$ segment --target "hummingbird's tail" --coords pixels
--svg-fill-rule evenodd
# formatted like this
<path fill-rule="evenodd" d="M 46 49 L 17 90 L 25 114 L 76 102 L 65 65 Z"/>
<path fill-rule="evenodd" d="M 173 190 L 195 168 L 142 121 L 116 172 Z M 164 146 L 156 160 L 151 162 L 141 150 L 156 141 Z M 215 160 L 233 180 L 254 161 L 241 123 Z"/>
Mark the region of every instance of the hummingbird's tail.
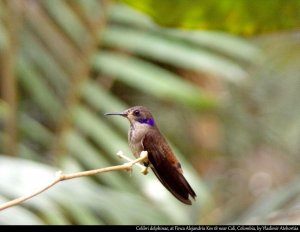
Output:
<path fill-rule="evenodd" d="M 177 199 L 186 204 L 191 205 L 192 203 L 188 196 L 191 196 L 194 200 L 196 196 L 196 195 L 194 191 L 191 187 L 188 182 L 183 175 L 183 174 L 176 170 L 174 170 L 174 167 L 168 162 L 161 162 L 159 166 L 155 167 L 152 166 L 151 168 L 157 177 L 160 181 Z"/>

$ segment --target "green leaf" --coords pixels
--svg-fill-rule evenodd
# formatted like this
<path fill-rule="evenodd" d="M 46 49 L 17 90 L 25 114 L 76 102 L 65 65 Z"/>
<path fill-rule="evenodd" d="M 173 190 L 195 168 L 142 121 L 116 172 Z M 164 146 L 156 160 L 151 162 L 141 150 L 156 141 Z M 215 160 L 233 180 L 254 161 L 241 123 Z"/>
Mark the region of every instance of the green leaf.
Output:
<path fill-rule="evenodd" d="M 100 113 L 102 114 L 116 111 L 116 109 L 123 110 L 127 108 L 128 108 L 128 106 L 109 91 L 105 89 L 98 84 L 94 81 L 90 80 L 84 85 L 83 90 L 82 96 L 86 101 L 89 104 Z M 128 126 L 124 121 L 111 119 L 117 126 L 123 130 L 123 132 L 127 132 Z"/>
<path fill-rule="evenodd" d="M 47 81 L 52 88 L 55 89 L 58 96 L 62 98 L 66 95 L 66 90 L 69 86 L 69 74 L 62 67 L 59 62 L 54 55 L 49 52 L 43 43 L 38 37 L 31 33 L 24 33 L 22 42 L 27 44 L 22 48 L 25 58 L 26 56 L 26 61 L 32 65 L 34 64 L 37 68 L 39 72 Z"/>
<path fill-rule="evenodd" d="M 61 109 L 60 103 L 55 95 L 51 91 L 45 83 L 44 79 L 40 77 L 36 70 L 27 63 L 24 58 L 20 58 L 18 62 L 18 79 L 34 100 L 37 104 L 53 121 L 57 120 L 57 116 Z"/>
<path fill-rule="evenodd" d="M 82 42 L 84 41 L 88 42 L 87 38 L 85 37 L 90 35 L 87 30 L 88 28 L 84 26 L 73 10 L 68 6 L 66 1 L 56 0 L 46 0 L 42 2 L 44 3 L 43 4 L 46 8 L 48 13 L 52 16 L 53 20 L 58 23 L 64 33 L 66 33 L 78 47 L 82 47 L 84 43 Z"/>
<path fill-rule="evenodd" d="M 236 65 L 242 62 L 248 64 L 257 64 L 261 63 L 264 57 L 263 53 L 256 45 L 252 43 L 239 37 L 234 36 L 227 33 L 219 32 L 207 31 L 189 30 L 168 29 L 160 31 L 163 33 L 174 37 L 183 39 L 184 41 L 188 41 L 200 47 L 206 48 L 209 52 L 213 52 L 217 54 L 222 55 L 223 59 L 228 59 L 228 56 L 235 61 Z M 217 71 L 220 67 L 216 67 Z"/>
<path fill-rule="evenodd" d="M 300 16 L 300 2 L 293 0 L 281 1 L 283 0 L 267 0 L 261 1 L 237 0 L 196 0 L 192 1 L 186 0 L 166 0 L 162 1 L 156 0 L 146 0 L 142 1 L 136 0 L 120 0 L 123 2 L 148 15 L 157 23 L 165 27 L 174 27 L 189 28 L 205 30 L 218 30 L 225 31 L 237 34 L 250 35 L 266 32 L 299 28 Z"/>
<path fill-rule="evenodd" d="M 24 114 L 20 116 L 20 123 L 21 129 L 24 134 L 24 138 L 25 137 L 32 139 L 35 143 L 46 146 L 50 144 L 48 143 L 51 142 L 54 137 L 52 136 L 54 136 L 50 131 L 37 121 L 25 114 Z"/>
<path fill-rule="evenodd" d="M 103 115 L 102 119 L 95 114 L 90 111 L 89 109 L 84 106 L 79 106 L 73 109 L 72 114 L 73 119 L 76 124 L 81 130 L 83 132 L 89 136 L 101 147 L 108 153 L 112 155 L 111 160 L 119 161 L 115 154 L 120 150 L 126 153 L 129 153 L 128 145 L 113 129 L 108 126 L 108 124 L 103 121 Z"/>
<path fill-rule="evenodd" d="M 208 51 L 192 44 L 188 44 L 183 40 L 178 40 L 174 39 L 174 36 L 162 36 L 161 34 L 151 33 L 117 26 L 113 26 L 104 31 L 103 38 L 103 42 L 107 45 L 124 49 L 132 53 L 155 60 L 182 68 L 195 71 L 211 73 L 230 80 L 239 80 L 245 78 L 248 74 L 236 63 L 232 62 L 226 58 Z M 224 37 L 223 36 L 223 40 L 229 39 Z M 122 36 L 122 40 L 118 39 Z"/>
<path fill-rule="evenodd" d="M 178 76 L 166 70 L 152 64 L 133 57 L 129 57 L 115 54 L 116 53 L 103 52 L 95 58 L 95 68 L 105 74 L 116 78 L 127 84 L 136 88 L 144 92 L 155 96 L 161 98 L 173 101 L 176 101 L 193 106 L 199 109 L 205 109 L 214 108 L 216 104 L 215 100 L 211 97 L 207 96 L 198 88 L 184 81 Z"/>
<path fill-rule="evenodd" d="M 90 169 L 94 169 L 107 167 L 111 165 L 110 159 L 105 156 L 101 153 L 94 147 L 85 139 L 78 133 L 74 132 L 70 132 L 65 135 L 65 142 L 66 146 L 73 156 L 79 161 L 84 164 L 84 166 Z M 101 182 L 116 189 L 120 188 L 125 190 L 130 188 L 129 184 L 125 182 L 124 178 L 121 173 L 117 172 L 113 172 L 108 175 L 102 176 L 104 175 L 98 175 Z M 118 163 L 114 164 L 118 166 Z"/>

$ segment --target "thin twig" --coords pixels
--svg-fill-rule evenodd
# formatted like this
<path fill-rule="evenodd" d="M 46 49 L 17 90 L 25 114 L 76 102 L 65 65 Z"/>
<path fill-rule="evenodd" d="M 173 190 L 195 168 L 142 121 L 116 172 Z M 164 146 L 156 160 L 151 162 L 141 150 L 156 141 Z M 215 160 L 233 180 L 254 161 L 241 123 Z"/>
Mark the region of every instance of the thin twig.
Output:
<path fill-rule="evenodd" d="M 64 174 L 63 175 L 61 171 L 57 171 L 55 179 L 44 187 L 34 192 L 29 194 L 10 201 L 0 205 L 0 211 L 5 209 L 19 204 L 38 195 L 47 190 L 61 181 L 68 180 L 85 176 L 90 176 L 95 175 L 101 173 L 113 171 L 126 170 L 126 171 L 131 170 L 133 165 L 137 165 L 141 168 L 144 170 L 145 167 L 139 164 L 139 166 L 138 163 L 147 159 L 147 152 L 143 151 L 140 156 L 140 157 L 134 160 L 132 160 L 122 154 L 122 158 L 123 158 L 130 162 L 128 162 L 121 165 L 119 165 L 103 168 L 87 171 L 80 172 L 69 174 Z"/>

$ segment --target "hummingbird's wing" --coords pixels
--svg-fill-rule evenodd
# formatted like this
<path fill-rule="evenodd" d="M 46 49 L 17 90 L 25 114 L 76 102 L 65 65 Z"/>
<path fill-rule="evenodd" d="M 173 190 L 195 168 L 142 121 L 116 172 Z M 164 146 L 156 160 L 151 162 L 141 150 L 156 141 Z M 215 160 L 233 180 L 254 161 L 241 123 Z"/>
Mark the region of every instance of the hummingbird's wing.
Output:
<path fill-rule="evenodd" d="M 162 184 L 179 200 L 184 203 L 191 205 L 192 203 L 188 196 L 190 196 L 195 199 L 196 195 L 195 193 L 183 175 L 180 163 L 178 161 L 167 143 L 161 134 L 153 131 L 149 131 L 145 136 L 142 143 L 144 150 L 148 152 L 148 159 L 151 165 L 150 166 L 153 171 Z"/>

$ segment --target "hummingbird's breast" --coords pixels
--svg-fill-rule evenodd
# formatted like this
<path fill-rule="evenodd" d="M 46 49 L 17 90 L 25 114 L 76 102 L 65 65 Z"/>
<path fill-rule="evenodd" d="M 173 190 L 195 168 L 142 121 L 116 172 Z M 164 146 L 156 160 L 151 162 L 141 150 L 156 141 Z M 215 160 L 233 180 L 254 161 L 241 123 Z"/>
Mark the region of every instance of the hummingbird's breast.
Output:
<path fill-rule="evenodd" d="M 139 157 L 144 148 L 143 147 L 142 141 L 145 136 L 145 135 L 149 129 L 147 125 L 136 123 L 131 125 L 129 130 L 128 133 L 128 139 L 130 148 L 134 156 L 137 158 Z"/>

